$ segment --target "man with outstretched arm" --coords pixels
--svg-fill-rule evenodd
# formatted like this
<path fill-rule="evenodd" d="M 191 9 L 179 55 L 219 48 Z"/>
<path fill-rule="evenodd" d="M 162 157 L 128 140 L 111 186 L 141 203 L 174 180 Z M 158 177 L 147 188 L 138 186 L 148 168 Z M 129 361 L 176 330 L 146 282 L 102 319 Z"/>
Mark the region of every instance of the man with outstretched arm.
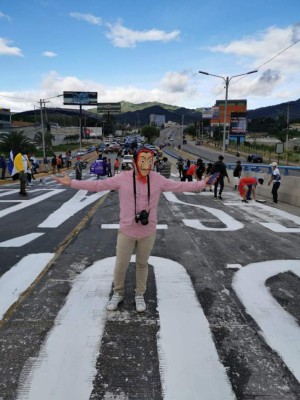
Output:
<path fill-rule="evenodd" d="M 116 251 L 116 262 L 114 272 L 114 293 L 107 306 L 107 310 L 114 311 L 123 300 L 125 279 L 132 253 L 136 248 L 136 285 L 135 294 L 136 310 L 143 313 L 146 309 L 144 295 L 146 288 L 148 273 L 148 260 L 155 241 L 157 220 L 157 208 L 161 192 L 186 192 L 199 191 L 205 188 L 209 177 L 201 181 L 183 182 L 168 179 L 156 172 L 152 171 L 153 163 L 153 154 L 148 148 L 141 148 L 134 153 L 134 170 L 125 171 L 105 180 L 97 181 L 82 181 L 72 180 L 66 175 L 62 177 L 54 177 L 58 182 L 76 189 L 81 189 L 96 192 L 107 190 L 117 190 L 119 195 L 120 211 L 120 228 L 118 233 Z"/>

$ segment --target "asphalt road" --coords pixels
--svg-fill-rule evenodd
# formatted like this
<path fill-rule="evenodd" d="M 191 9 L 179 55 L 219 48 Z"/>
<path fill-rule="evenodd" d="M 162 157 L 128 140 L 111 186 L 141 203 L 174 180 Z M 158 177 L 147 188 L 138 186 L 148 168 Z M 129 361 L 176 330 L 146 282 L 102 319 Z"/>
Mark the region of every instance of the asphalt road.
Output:
<path fill-rule="evenodd" d="M 163 399 L 182 400 L 265 399 L 300 400 L 300 327 L 300 272 L 299 249 L 300 221 L 299 214 L 258 203 L 242 204 L 234 191 L 226 187 L 223 201 L 213 201 L 212 193 L 178 194 L 167 193 L 161 196 L 158 218 L 159 224 L 155 246 L 150 261 L 149 282 L 146 294 L 147 311 L 139 316 L 134 308 L 134 261 L 130 264 L 126 284 L 126 298 L 119 311 L 113 313 L 104 311 L 110 293 L 119 210 L 117 192 L 95 193 L 77 192 L 57 184 L 48 176 L 44 185 L 38 181 L 29 189 L 29 199 L 19 199 L 17 185 L 2 186 L 0 190 L 1 247 L 0 282 L 6 282 L 1 296 L 12 281 L 12 294 L 18 294 L 3 312 L 0 325 L 0 399 L 61 400 L 75 399 L 158 400 Z M 18 289 L 33 266 L 37 268 L 24 288 Z M 86 171 L 84 179 L 91 179 Z"/>

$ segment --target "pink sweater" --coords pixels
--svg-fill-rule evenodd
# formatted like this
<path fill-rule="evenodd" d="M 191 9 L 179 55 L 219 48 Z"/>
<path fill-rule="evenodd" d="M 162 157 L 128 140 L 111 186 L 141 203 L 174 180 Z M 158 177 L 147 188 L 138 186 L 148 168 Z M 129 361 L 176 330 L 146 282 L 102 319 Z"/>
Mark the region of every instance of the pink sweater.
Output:
<path fill-rule="evenodd" d="M 136 178 L 136 209 L 138 213 L 144 210 L 150 212 L 148 225 L 142 225 L 141 222 L 135 223 L 135 216 L 134 190 L 133 181 L 133 170 L 123 172 L 105 180 L 84 181 L 74 180 L 71 181 L 71 187 L 75 189 L 81 189 L 93 192 L 97 192 L 109 190 L 117 190 L 119 195 L 120 211 L 120 228 L 121 232 L 130 237 L 138 239 L 148 236 L 155 232 L 157 221 L 157 208 L 161 192 L 187 192 L 198 191 L 206 186 L 205 181 L 184 182 L 167 179 L 158 173 L 151 171 L 150 176 L 150 200 L 148 205 L 148 187 L 147 183 L 142 183 Z"/>

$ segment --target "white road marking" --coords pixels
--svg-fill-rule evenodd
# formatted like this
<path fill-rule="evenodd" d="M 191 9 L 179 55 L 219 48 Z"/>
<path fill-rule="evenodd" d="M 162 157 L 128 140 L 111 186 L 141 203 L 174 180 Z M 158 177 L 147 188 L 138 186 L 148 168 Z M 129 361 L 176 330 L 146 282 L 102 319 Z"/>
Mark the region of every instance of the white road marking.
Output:
<path fill-rule="evenodd" d="M 259 222 L 261 225 L 269 229 L 274 232 L 281 233 L 300 233 L 300 227 L 298 228 L 289 228 L 277 223 L 265 223 Z"/>
<path fill-rule="evenodd" d="M 299 233 L 300 231 L 300 217 L 297 216 L 276 208 L 263 204 L 257 202 L 253 203 L 254 202 L 248 204 L 242 203 L 232 203 L 227 202 L 226 205 L 232 205 L 240 207 L 244 207 L 244 210 L 250 214 L 255 215 L 258 223 L 268 229 L 274 232 L 279 233 Z M 277 222 L 271 222 L 277 217 L 287 220 L 299 225 L 299 228 L 288 228 Z M 261 222 L 257 219 L 265 220 L 270 221 L 268 222 Z M 265 212 L 268 211 L 269 215 Z M 257 211 L 261 210 L 262 212 Z"/>
<path fill-rule="evenodd" d="M 300 328 L 294 317 L 284 310 L 272 296 L 265 284 L 267 279 L 280 273 L 291 271 L 300 278 L 300 260 L 274 260 L 250 264 L 236 272 L 233 279 L 233 287 L 238 296 L 245 307 L 247 313 L 256 321 L 260 328 L 267 343 L 280 355 L 287 366 L 300 383 Z"/>
<path fill-rule="evenodd" d="M 115 257 L 98 261 L 78 275 L 67 298 L 64 306 L 60 311 L 50 332 L 38 356 L 34 361 L 31 371 L 20 388 L 18 395 L 18 400 L 40 400 L 42 395 L 43 400 L 64 400 L 68 399 L 77 400 L 89 400 L 93 387 L 93 380 L 96 373 L 96 364 L 106 317 L 106 307 L 112 283 Z"/>
<path fill-rule="evenodd" d="M 43 235 L 45 233 L 32 233 L 30 234 L 29 234 L 21 236 L 2 242 L 0 242 L 0 247 L 20 247 L 29 243 L 30 242 Z"/>
<path fill-rule="evenodd" d="M 104 191 L 95 193 L 89 196 L 85 195 L 89 192 L 85 190 L 79 190 L 71 199 L 66 202 L 58 209 L 48 216 L 45 221 L 44 221 L 37 227 L 41 228 L 56 228 L 79 211 L 96 201 L 110 191 Z"/>
<path fill-rule="evenodd" d="M 112 283 L 115 257 L 111 257 L 96 262 L 77 277 L 63 307 L 60 311 L 50 332 L 37 358 L 29 361 L 33 366 L 29 372 L 25 365 L 20 381 L 23 382 L 19 389 L 17 400 L 41 400 L 41 392 L 44 400 L 88 400 L 93 388 L 92 384 L 96 371 L 96 364 L 106 318 L 106 307 Z M 157 285 L 158 306 L 161 326 L 159 337 L 159 351 L 165 400 L 199 400 L 199 392 L 202 400 L 235 400 L 225 369 L 219 359 L 211 334 L 208 322 L 196 297 L 189 277 L 183 266 L 173 261 L 158 257 L 150 257 L 149 263 L 154 266 Z M 131 256 L 131 262 L 135 262 L 135 256 Z"/>
<path fill-rule="evenodd" d="M 227 264 L 226 268 L 229 269 L 238 269 L 242 268 L 242 265 L 240 264 Z"/>
<path fill-rule="evenodd" d="M 235 399 L 233 392 L 224 368 L 219 359 L 206 317 L 196 296 L 189 276 L 183 266 L 177 262 L 162 258 L 150 256 L 149 263 L 154 266 L 157 290 L 158 309 L 160 318 L 160 328 L 158 343 L 158 347 L 161 365 L 162 381 L 164 396 L 164 400 L 180 400 L 184 399 L 195 400 L 220 400 Z"/>
<path fill-rule="evenodd" d="M 168 201 L 175 203 L 187 205 L 190 207 L 195 207 L 204 210 L 218 218 L 225 226 L 224 228 L 216 228 L 208 227 L 202 224 L 199 220 L 191 219 L 183 219 L 183 223 L 187 226 L 200 230 L 213 231 L 233 231 L 241 229 L 245 226 L 244 225 L 227 214 L 221 210 L 204 206 L 188 203 L 178 200 L 174 194 L 170 192 L 163 192 L 164 195 Z"/>
<path fill-rule="evenodd" d="M 8 196 L 10 195 L 19 193 L 20 190 L 18 189 L 7 189 L 5 190 L 1 190 L 0 193 L 0 197 Z"/>
<path fill-rule="evenodd" d="M 120 225 L 118 224 L 102 224 L 101 227 L 101 229 L 119 229 L 120 227 Z M 164 224 L 157 224 L 156 229 L 160 230 L 164 229 L 168 229 L 168 225 Z"/>
<path fill-rule="evenodd" d="M 26 198 L 26 200 L 24 200 L 19 204 L 0 211 L 0 218 L 1 218 L 8 215 L 12 213 L 26 208 L 38 203 L 55 195 L 67 189 L 50 189 L 52 190 L 47 189 L 47 192 L 43 194 L 33 198 Z M 39 192 L 45 189 L 39 189 L 35 190 L 32 190 L 31 193 L 35 192 Z"/>
<path fill-rule="evenodd" d="M 26 256 L 21 260 L 7 272 L 1 276 L 0 281 L 0 321 L 2 318 L 6 311 L 17 301 L 19 297 L 34 281 L 54 256 L 52 253 L 40 253 L 38 254 L 33 254 Z"/>

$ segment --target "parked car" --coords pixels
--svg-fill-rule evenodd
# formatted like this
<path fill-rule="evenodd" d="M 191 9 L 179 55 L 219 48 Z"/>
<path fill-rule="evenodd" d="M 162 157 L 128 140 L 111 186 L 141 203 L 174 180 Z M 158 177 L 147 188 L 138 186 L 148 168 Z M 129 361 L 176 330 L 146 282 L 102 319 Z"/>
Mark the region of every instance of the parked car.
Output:
<path fill-rule="evenodd" d="M 158 155 L 157 154 L 157 147 L 153 145 L 149 144 L 145 144 L 147 145 L 143 145 L 153 152 L 154 156 Z"/>
<path fill-rule="evenodd" d="M 251 154 L 247 157 L 247 161 L 249 162 L 256 163 L 262 163 L 263 161 L 263 157 L 261 155 L 255 154 Z"/>
<path fill-rule="evenodd" d="M 121 169 L 124 170 L 128 170 L 133 168 L 133 155 L 125 154 L 121 164 Z"/>
<path fill-rule="evenodd" d="M 89 152 L 97 151 L 96 150 L 96 146 L 92 145 L 94 146 L 89 146 L 87 150 Z"/>
<path fill-rule="evenodd" d="M 86 154 L 88 152 L 85 150 L 79 150 L 78 152 L 77 150 L 76 156 L 81 156 Z"/>

